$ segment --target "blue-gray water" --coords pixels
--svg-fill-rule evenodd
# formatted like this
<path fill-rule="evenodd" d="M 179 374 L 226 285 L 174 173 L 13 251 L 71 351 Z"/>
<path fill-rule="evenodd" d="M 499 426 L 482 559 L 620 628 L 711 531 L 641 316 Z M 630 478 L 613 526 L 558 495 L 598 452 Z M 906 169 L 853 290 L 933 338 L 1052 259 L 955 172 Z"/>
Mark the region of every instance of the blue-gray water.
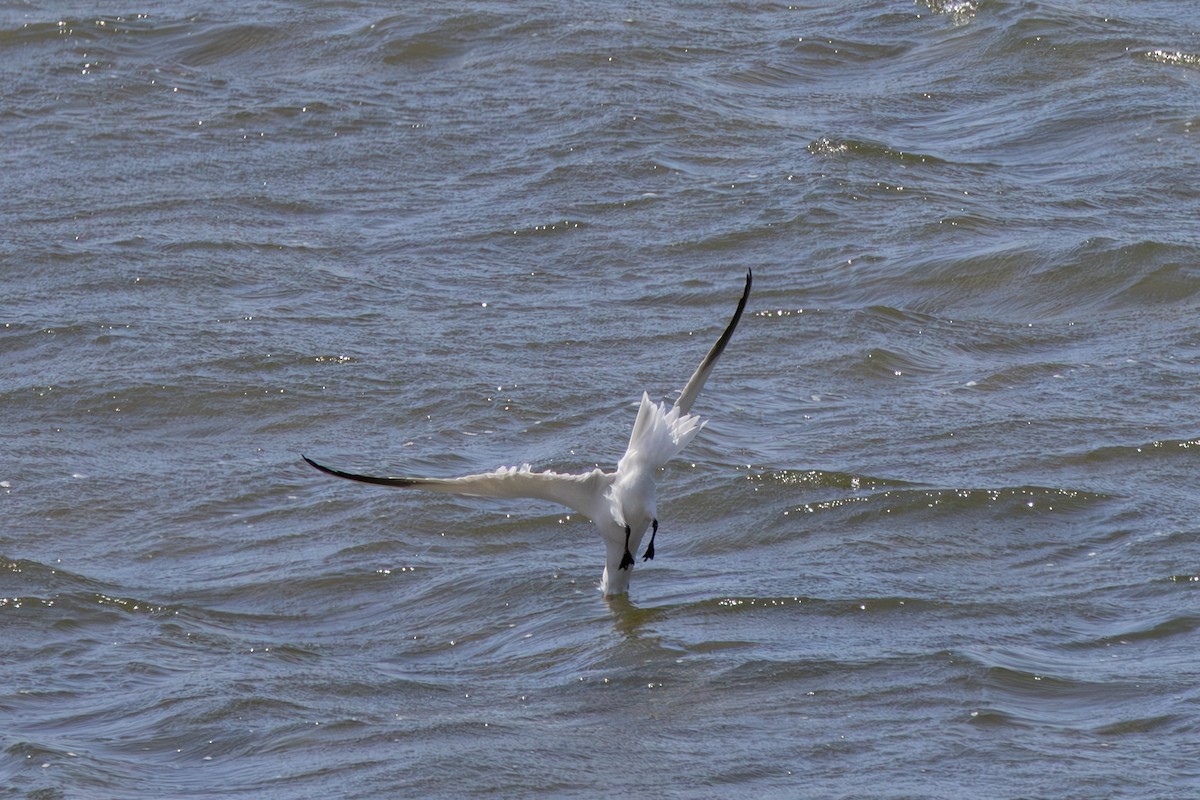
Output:
<path fill-rule="evenodd" d="M 1194 798 L 1200 781 L 1200 10 L 1178 0 L 788 3 L 388 3 L 314 1 L 249 4 L 0 3 L 0 797 L 311 797 Z M 603 549 L 587 521 L 537 501 L 489 502 L 347 484 L 308 469 L 299 452 L 351 470 L 451 475 L 525 461 L 562 471 L 614 465 L 643 389 L 660 399 L 679 389 L 732 311 L 747 267 L 757 278 L 745 319 L 695 408 L 712 422 L 661 480 L 656 561 L 637 566 L 629 599 L 606 603 L 597 590 Z"/>

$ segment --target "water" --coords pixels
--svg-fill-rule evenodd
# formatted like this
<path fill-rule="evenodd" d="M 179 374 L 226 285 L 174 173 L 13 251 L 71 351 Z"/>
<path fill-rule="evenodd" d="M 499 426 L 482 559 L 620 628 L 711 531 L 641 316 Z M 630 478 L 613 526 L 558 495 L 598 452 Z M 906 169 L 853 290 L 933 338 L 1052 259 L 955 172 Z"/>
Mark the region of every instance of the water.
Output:
<path fill-rule="evenodd" d="M 120 16 L 94 3 L 0 4 L 0 271 L 0 795 L 18 797 L 595 797 L 1193 797 L 1200 791 L 1197 516 L 1200 247 L 1200 13 L 1179 2 L 867 2 L 828 4 L 384 4 L 315 2 L 142 6 Z M 642 388 L 658 399 L 680 388 L 733 309 L 746 267 L 757 277 L 747 316 L 695 409 L 713 420 L 660 483 L 658 559 L 637 568 L 630 597 L 606 603 L 597 592 L 603 552 L 587 521 L 541 502 L 486 502 L 334 482 L 303 465 L 300 451 L 349 469 L 452 475 L 517 462 L 576 471 L 619 458 Z"/>

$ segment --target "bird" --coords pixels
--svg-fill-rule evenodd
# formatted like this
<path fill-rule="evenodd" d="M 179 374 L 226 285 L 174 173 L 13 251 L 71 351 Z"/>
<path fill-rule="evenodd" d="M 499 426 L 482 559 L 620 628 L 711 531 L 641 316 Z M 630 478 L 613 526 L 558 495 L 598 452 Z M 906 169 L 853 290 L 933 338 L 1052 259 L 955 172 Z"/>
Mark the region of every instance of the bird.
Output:
<path fill-rule="evenodd" d="M 655 557 L 655 539 L 659 526 L 656 509 L 656 477 L 663 466 L 680 453 L 707 423 L 689 411 L 733 335 L 746 306 L 754 277 L 748 268 L 741 297 L 734 314 L 715 344 L 711 347 L 670 408 L 663 402 L 654 403 L 644 390 L 626 450 L 612 472 L 598 469 L 572 475 L 550 471 L 534 471 L 530 464 L 500 467 L 493 471 L 451 478 L 423 477 L 386 477 L 353 473 L 326 466 L 301 453 L 301 458 L 317 470 L 340 478 L 370 484 L 479 497 L 540 499 L 563 505 L 591 519 L 605 546 L 605 564 L 599 589 L 606 598 L 627 594 L 636 553 L 648 529 L 651 537 L 642 557 L 645 562 Z"/>

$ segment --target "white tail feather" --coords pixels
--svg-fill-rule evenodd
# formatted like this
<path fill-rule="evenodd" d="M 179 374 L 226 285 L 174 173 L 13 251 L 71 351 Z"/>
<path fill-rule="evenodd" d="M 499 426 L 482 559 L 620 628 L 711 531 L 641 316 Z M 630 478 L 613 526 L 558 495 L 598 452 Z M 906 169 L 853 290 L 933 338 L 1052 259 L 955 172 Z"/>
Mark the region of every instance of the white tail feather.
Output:
<path fill-rule="evenodd" d="M 627 450 L 618 465 L 618 472 L 638 467 L 656 469 L 662 466 L 681 452 L 704 426 L 699 416 L 685 413 L 675 406 L 667 410 L 665 403 L 651 403 L 648 394 L 644 392 Z"/>

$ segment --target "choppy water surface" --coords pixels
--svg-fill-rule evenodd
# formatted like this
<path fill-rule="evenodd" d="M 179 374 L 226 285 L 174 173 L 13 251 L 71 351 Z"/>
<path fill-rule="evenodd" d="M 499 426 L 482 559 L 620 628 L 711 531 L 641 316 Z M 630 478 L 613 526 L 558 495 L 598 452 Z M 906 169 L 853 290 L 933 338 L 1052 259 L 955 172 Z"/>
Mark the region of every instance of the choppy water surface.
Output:
<path fill-rule="evenodd" d="M 19 797 L 669 797 L 1196 797 L 1200 765 L 1200 523 L 1200 13 L 1183 2 L 883 1 L 829 4 L 409 4 L 312 2 L 111 8 L 91 3 L 0 4 L 0 795 Z M 642 388 L 658 399 L 679 389 L 732 310 L 747 267 L 757 282 L 744 322 L 695 409 L 713 421 L 660 483 L 658 559 L 637 569 L 629 599 L 600 598 L 601 548 L 587 521 L 536 501 L 492 503 L 338 483 L 305 467 L 300 451 L 350 469 L 450 475 L 524 461 L 559 470 L 611 466 L 622 450 Z"/>

